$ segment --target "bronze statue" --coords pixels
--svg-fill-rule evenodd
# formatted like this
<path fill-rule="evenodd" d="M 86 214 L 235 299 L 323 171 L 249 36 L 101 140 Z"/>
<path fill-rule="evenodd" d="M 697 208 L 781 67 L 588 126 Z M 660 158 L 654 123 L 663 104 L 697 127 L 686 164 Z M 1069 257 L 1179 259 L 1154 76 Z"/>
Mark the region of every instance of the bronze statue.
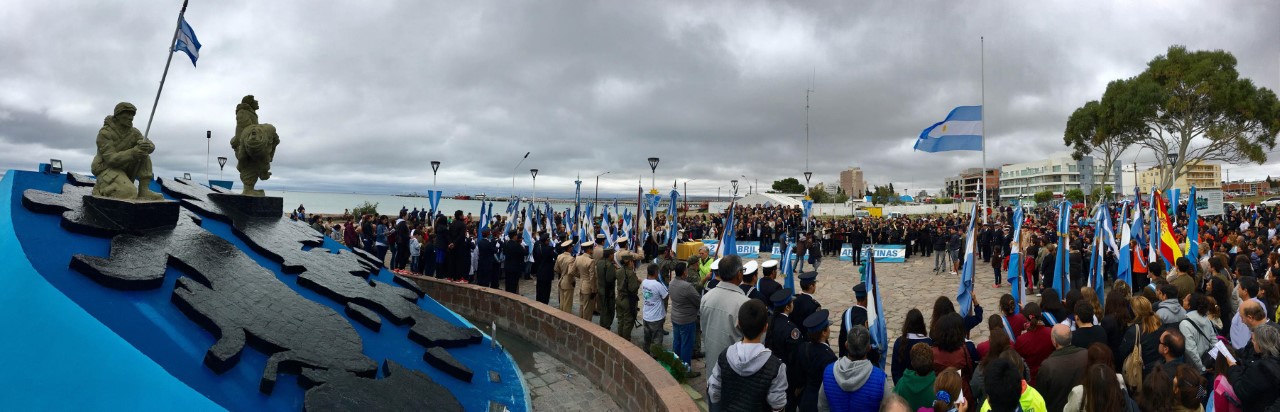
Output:
<path fill-rule="evenodd" d="M 137 110 L 135 106 L 126 102 L 116 104 L 113 114 L 105 118 L 103 127 L 99 131 L 96 140 L 97 151 L 91 165 L 91 171 L 97 178 L 92 192 L 94 196 L 126 200 L 158 201 L 164 199 L 161 195 L 154 192 L 149 188 L 153 175 L 150 154 L 154 152 L 155 148 L 152 142 L 144 138 L 141 132 L 133 126 L 133 120 Z"/>
<path fill-rule="evenodd" d="M 279 143 L 279 138 L 273 125 L 269 124 L 259 124 L 256 112 L 258 104 L 252 95 L 246 95 L 236 109 L 236 133 L 231 142 L 237 158 L 237 169 L 240 173 L 241 181 L 244 187 L 242 194 L 250 196 L 265 196 L 265 191 L 254 189 L 258 180 L 268 180 L 271 175 L 270 170 L 270 163 L 274 157 L 275 148 Z"/>

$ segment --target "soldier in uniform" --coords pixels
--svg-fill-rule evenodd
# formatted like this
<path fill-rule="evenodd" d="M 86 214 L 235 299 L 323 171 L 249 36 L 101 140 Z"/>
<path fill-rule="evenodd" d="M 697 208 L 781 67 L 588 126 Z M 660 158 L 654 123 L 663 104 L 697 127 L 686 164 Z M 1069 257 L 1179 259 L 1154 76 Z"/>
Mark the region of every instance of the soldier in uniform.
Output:
<path fill-rule="evenodd" d="M 806 320 L 808 316 L 821 309 L 821 305 L 816 301 L 812 295 L 816 289 L 816 284 L 817 272 L 806 272 L 798 276 L 800 280 L 801 292 L 794 299 L 794 308 L 791 318 L 794 324 L 802 324 Z"/>
<path fill-rule="evenodd" d="M 764 276 L 760 278 L 758 284 L 758 289 L 763 296 L 770 299 L 777 291 L 783 288 L 776 280 L 778 260 L 768 260 L 760 266 Z"/>
<path fill-rule="evenodd" d="M 592 256 L 595 243 L 588 241 L 582 244 L 582 253 L 575 257 L 573 262 L 570 276 L 575 277 L 580 283 L 582 287 L 578 292 L 580 304 L 580 317 L 586 320 L 590 321 L 597 307 L 597 284 L 594 263 Z"/>
<path fill-rule="evenodd" d="M 793 290 L 789 289 L 780 289 L 771 294 L 771 306 L 774 314 L 769 326 L 769 331 L 763 344 L 787 366 L 788 371 L 793 368 L 793 353 L 801 341 L 802 333 L 790 320 L 789 315 L 792 310 Z M 788 410 L 794 410 L 798 400 L 797 397 L 792 396 L 792 391 L 788 391 Z M 789 386 L 793 384 L 789 381 Z"/>
<path fill-rule="evenodd" d="M 830 333 L 828 327 L 830 323 L 828 311 L 824 309 L 815 311 L 805 319 L 803 325 L 807 333 L 808 339 L 798 345 L 793 355 L 792 364 L 796 366 L 794 369 L 788 364 L 789 394 L 799 397 L 797 411 L 817 411 L 818 396 L 823 396 L 819 393 L 826 367 L 837 360 L 836 354 L 831 350 L 827 343 Z"/>
<path fill-rule="evenodd" d="M 559 290 L 560 288 L 559 301 L 560 309 L 565 312 L 571 313 L 574 298 L 575 280 L 572 271 L 572 266 L 574 259 L 571 253 L 573 242 L 572 240 L 566 240 L 560 244 L 561 249 L 561 253 L 556 257 L 554 271 L 559 278 Z"/>
<path fill-rule="evenodd" d="M 690 281 L 700 292 L 707 289 L 706 284 L 710 276 L 711 268 L 713 260 L 709 255 L 709 249 L 706 245 L 702 245 L 699 249 L 697 254 L 689 258 L 687 262 L 687 275 Z"/>
<path fill-rule="evenodd" d="M 656 259 L 654 264 L 660 268 L 660 273 L 658 280 L 665 286 L 669 287 L 674 273 L 679 262 L 674 253 L 667 245 L 663 244 L 658 246 L 659 257 Z"/>
<path fill-rule="evenodd" d="M 617 315 L 619 326 L 618 332 L 620 336 L 630 341 L 635 326 L 637 313 L 639 308 L 639 295 L 640 281 L 635 273 L 636 254 L 626 254 L 620 257 L 621 267 L 617 274 Z"/>
<path fill-rule="evenodd" d="M 760 300 L 766 307 L 770 307 L 771 303 L 757 288 L 756 280 L 758 269 L 758 263 L 755 261 L 747 261 L 743 266 L 743 281 L 739 286 L 750 299 Z"/>
<path fill-rule="evenodd" d="M 848 330 L 854 325 L 858 325 L 867 326 L 868 314 L 866 307 L 867 301 L 866 283 L 859 283 L 852 288 L 856 299 L 856 304 L 852 306 L 842 313 L 838 342 L 846 342 Z M 847 355 L 847 348 L 842 344 L 838 350 L 839 356 L 843 357 Z M 871 359 L 869 355 L 867 359 Z"/>
<path fill-rule="evenodd" d="M 596 274 L 596 289 L 599 294 L 597 303 L 600 314 L 599 325 L 611 331 L 614 319 L 615 296 L 615 284 L 619 273 L 619 269 L 614 259 L 617 253 L 615 249 L 606 249 L 602 257 L 596 260 L 594 266 Z"/>
<path fill-rule="evenodd" d="M 619 260 L 624 255 L 631 255 L 638 266 L 644 260 L 645 256 L 643 250 L 631 251 L 628 247 L 629 238 L 625 236 L 619 236 L 616 242 L 617 246 L 616 247 L 617 250 L 616 255 Z"/>

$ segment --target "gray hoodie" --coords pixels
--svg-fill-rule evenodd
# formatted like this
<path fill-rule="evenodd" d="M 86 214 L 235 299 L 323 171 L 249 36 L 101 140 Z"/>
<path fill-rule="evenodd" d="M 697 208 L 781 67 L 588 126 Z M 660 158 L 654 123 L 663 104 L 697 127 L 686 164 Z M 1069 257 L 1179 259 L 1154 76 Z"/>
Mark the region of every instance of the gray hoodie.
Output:
<path fill-rule="evenodd" d="M 835 363 L 833 370 L 833 374 L 841 389 L 847 392 L 852 392 L 862 388 L 869 378 L 874 367 L 869 360 L 853 360 L 847 357 L 841 357 Z M 819 411 L 829 411 L 830 409 L 824 390 L 820 385 L 818 400 L 818 407 Z M 887 396 L 892 393 L 890 385 L 884 383 L 882 396 Z"/>
<path fill-rule="evenodd" d="M 1186 313 L 1185 311 L 1177 299 L 1166 299 L 1158 303 L 1155 311 L 1158 318 L 1165 324 L 1177 323 L 1186 318 Z"/>
<path fill-rule="evenodd" d="M 763 344 L 739 342 L 732 345 L 725 350 L 726 359 L 730 367 L 740 376 L 748 376 L 753 375 L 761 369 L 772 355 L 771 350 L 765 348 Z M 770 391 L 767 399 L 770 407 L 776 410 L 782 410 L 786 405 L 787 376 L 785 364 L 780 364 L 777 373 L 770 386 Z M 718 361 L 712 361 L 711 373 L 708 377 L 708 392 L 711 403 L 719 403 L 721 395 L 721 382 L 719 365 Z"/>

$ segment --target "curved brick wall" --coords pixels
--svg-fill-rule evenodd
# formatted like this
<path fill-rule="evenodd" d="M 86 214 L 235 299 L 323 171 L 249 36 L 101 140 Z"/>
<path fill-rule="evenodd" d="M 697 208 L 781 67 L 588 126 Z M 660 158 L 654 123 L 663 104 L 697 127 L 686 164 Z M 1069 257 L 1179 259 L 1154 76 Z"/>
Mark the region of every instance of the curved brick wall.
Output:
<path fill-rule="evenodd" d="M 481 323 L 495 322 L 498 327 L 516 334 L 529 341 L 543 346 L 550 353 L 576 368 L 594 382 L 620 406 L 630 411 L 684 411 L 695 412 L 699 410 L 691 398 L 666 370 L 637 346 L 600 326 L 525 297 L 499 290 L 432 279 L 414 278 L 430 297 L 456 312 Z"/>

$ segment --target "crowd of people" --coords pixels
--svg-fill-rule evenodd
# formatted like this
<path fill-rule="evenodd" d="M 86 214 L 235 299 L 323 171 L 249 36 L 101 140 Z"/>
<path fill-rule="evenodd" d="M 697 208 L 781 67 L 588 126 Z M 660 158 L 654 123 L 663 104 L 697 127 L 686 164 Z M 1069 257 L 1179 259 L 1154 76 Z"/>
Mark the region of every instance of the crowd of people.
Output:
<path fill-rule="evenodd" d="M 643 327 L 644 350 L 666 349 L 664 336 L 673 335 L 670 348 L 684 362 L 705 357 L 706 368 L 689 375 L 706 374 L 712 410 L 870 410 L 905 406 L 909 410 L 1138 411 L 1201 410 L 1211 401 L 1217 410 L 1263 410 L 1280 407 L 1270 385 L 1280 379 L 1279 289 L 1280 249 L 1276 208 L 1253 207 L 1198 219 L 1200 260 L 1136 265 L 1151 259 L 1139 246 L 1123 259 L 1135 260 L 1132 284 L 1116 280 L 1117 255 L 1108 248 L 1101 263 L 1109 286 L 1101 299 L 1085 278 L 1095 241 L 1084 210 L 1072 211 L 1070 234 L 1058 234 L 1054 208 L 1028 209 L 1022 228 L 1021 248 L 1029 302 L 1021 306 L 1010 293 L 1001 298 L 996 313 L 985 318 L 977 301 L 962 317 L 949 297 L 938 296 L 928 322 L 918 309 L 910 310 L 893 345 L 873 345 L 867 328 L 864 284 L 853 289 L 859 304 L 841 311 L 838 344 L 828 345 L 831 314 L 814 299 L 818 263 L 847 244 L 859 251 L 864 244 L 902 244 L 909 256 L 934 257 L 935 275 L 958 273 L 970 216 L 956 213 L 923 217 L 835 219 L 804 219 L 800 208 L 737 206 L 733 211 L 737 240 L 760 240 L 762 251 L 787 242 L 795 246 L 800 290 L 782 289 L 778 261 L 749 262 L 731 255 L 716 260 L 705 246 L 686 260 L 677 259 L 667 240 L 667 215 L 648 221 L 649 234 L 622 231 L 623 223 L 597 219 L 586 239 L 573 236 L 564 215 L 544 216 L 535 210 L 534 246 L 528 247 L 519 226 L 505 234 L 502 215 L 483 225 L 457 211 L 451 219 L 403 210 L 393 224 L 387 217 L 355 216 L 340 224 L 312 222 L 316 229 L 347 245 L 383 258 L 390 250 L 392 268 L 494 287 L 505 278 L 507 291 L 518 292 L 519 280 L 536 277 L 537 300 L 548 304 L 552 290 L 558 290 L 560 309 L 582 317 L 629 338 L 636 327 Z M 993 270 L 993 287 L 1002 288 L 1013 244 L 1011 208 L 993 210 L 989 224 L 975 223 L 976 260 Z M 718 238 L 725 230 L 723 214 L 678 217 L 680 240 Z M 1059 235 L 1069 238 L 1067 284 L 1056 284 L 1053 275 Z M 1179 209 L 1172 234 L 1185 248 L 1188 216 Z M 968 340 L 969 331 L 985 324 L 991 338 L 978 344 Z M 524 221 L 522 209 L 513 219 Z M 673 331 L 662 330 L 669 319 Z"/>

